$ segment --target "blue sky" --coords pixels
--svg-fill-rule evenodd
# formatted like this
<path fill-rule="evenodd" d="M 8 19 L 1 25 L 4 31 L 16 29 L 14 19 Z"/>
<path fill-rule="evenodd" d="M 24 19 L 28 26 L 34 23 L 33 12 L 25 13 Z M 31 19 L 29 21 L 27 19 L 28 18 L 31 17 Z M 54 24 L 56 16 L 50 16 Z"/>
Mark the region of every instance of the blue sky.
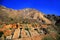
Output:
<path fill-rule="evenodd" d="M 18 11 L 18 9 L 29 8 L 33 8 L 38 10 L 46 14 L 51 14 L 60 15 L 60 0 L 0 0 L 0 4 L 9 8 L 17 9 Z"/>

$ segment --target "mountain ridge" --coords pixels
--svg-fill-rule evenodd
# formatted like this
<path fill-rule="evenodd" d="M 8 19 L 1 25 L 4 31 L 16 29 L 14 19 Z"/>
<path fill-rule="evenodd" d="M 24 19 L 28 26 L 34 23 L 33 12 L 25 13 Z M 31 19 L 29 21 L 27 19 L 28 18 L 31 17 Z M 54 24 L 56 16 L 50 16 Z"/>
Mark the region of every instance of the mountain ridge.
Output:
<path fill-rule="evenodd" d="M 46 23 L 49 22 L 48 24 L 52 22 L 48 19 L 44 17 L 45 14 L 42 13 L 34 9 L 30 9 L 30 8 L 22 9 L 22 10 L 12 10 L 12 9 L 6 9 L 6 7 L 0 7 L 0 8 L 2 8 L 2 11 L 3 11 L 5 12 L 8 13 L 9 17 L 15 18 L 14 17 L 24 17 L 24 18 L 32 18 L 32 19 L 38 19 L 38 18 L 41 19 L 46 22 Z M 1 10 L 1 9 L 0 9 Z"/>

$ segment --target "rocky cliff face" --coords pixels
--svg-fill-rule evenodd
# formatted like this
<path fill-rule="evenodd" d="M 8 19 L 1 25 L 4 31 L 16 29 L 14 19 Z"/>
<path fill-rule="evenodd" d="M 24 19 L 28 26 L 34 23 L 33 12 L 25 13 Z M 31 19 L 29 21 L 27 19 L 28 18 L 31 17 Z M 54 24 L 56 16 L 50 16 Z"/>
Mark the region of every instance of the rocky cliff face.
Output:
<path fill-rule="evenodd" d="M 46 15 L 41 12 L 38 11 L 34 9 L 28 8 L 20 10 L 15 10 L 4 7 L 0 6 L 0 23 L 1 29 L 0 27 L 0 32 L 1 36 L 0 34 L 1 40 L 4 39 L 2 40 L 6 39 L 10 40 L 8 39 L 13 40 L 41 40 L 45 37 L 47 36 L 51 36 L 53 39 L 52 40 L 56 38 L 57 32 L 58 31 L 54 28 L 56 28 L 54 22 L 57 23 L 55 22 L 56 20 L 52 18 L 56 18 L 53 16 Z M 52 35 L 53 32 L 54 35 Z M 58 17 L 58 19 L 59 19 L 59 18 Z M 53 20 L 52 21 L 52 19 L 53 19 Z M 2 34 L 3 34 L 3 35 L 2 36 Z"/>

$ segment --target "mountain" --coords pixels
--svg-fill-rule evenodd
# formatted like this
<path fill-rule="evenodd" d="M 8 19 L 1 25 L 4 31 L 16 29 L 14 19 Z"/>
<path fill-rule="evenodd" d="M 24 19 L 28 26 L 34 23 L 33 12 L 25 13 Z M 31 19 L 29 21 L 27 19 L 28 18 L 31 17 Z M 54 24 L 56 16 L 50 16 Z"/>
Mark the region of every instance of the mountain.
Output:
<path fill-rule="evenodd" d="M 60 26 L 60 25 L 57 25 L 60 23 L 59 20 L 60 22 L 60 16 L 50 15 L 46 15 L 39 11 L 35 9 L 29 8 L 22 9 L 20 10 L 16 10 L 9 8 L 3 7 L 5 6 L 0 6 L 0 39 L 3 40 L 10 40 L 8 39 L 13 40 L 55 40 L 60 39 L 59 36 L 60 38 L 60 36 L 57 35 L 60 35 L 60 31 L 59 33 L 60 28 L 57 26 Z M 57 37 L 58 37 L 58 38 L 57 39 Z M 59 23 L 58 23 L 58 22 L 59 22 Z"/>
<path fill-rule="evenodd" d="M 28 8 L 20 10 L 16 10 L 10 9 L 4 7 L 0 7 L 0 11 L 1 11 L 0 15 L 2 16 L 7 16 L 13 18 L 17 18 L 15 19 L 22 17 L 23 18 L 34 19 L 39 21 L 43 21 L 47 24 L 51 24 L 51 21 L 45 17 L 44 18 L 44 14 L 34 9 Z M 2 13 L 2 11 L 3 11 L 3 12 Z M 3 14 L 4 14 L 5 15 L 3 15 Z"/>

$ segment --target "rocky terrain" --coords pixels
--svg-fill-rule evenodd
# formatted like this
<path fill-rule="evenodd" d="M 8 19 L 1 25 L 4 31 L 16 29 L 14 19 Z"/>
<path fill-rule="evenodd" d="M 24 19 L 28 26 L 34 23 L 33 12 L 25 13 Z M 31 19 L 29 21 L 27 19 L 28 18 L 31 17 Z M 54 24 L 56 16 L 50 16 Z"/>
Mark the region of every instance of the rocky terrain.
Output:
<path fill-rule="evenodd" d="M 60 31 L 60 24 L 59 26 L 60 22 L 60 16 L 50 15 L 46 15 L 41 12 L 34 9 L 28 8 L 23 9 L 19 10 L 10 9 L 2 6 L 0 6 L 0 40 L 59 40 L 60 38 L 60 34 L 59 29 Z M 58 37 L 58 35 L 59 35 L 59 36 Z"/>

